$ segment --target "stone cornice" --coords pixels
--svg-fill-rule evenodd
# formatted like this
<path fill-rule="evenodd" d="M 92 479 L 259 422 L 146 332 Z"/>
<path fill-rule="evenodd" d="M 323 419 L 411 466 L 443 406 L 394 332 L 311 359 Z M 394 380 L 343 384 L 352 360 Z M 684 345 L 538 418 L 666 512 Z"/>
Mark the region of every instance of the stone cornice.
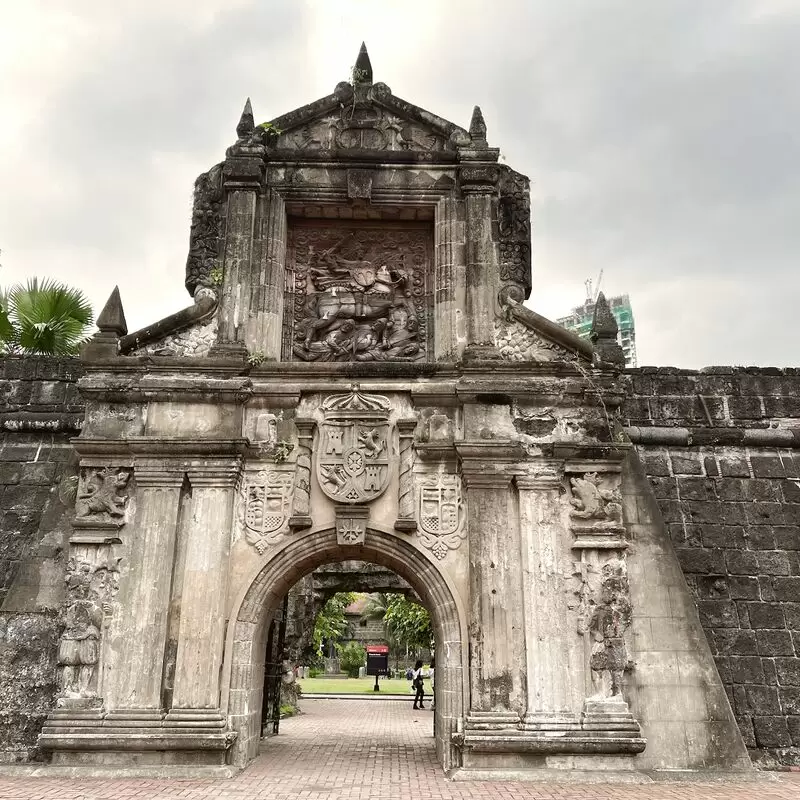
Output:
<path fill-rule="evenodd" d="M 230 456 L 246 454 L 250 441 L 244 438 L 200 438 L 130 437 L 123 439 L 106 439 L 77 437 L 71 441 L 77 453 L 83 458 L 124 459 L 134 457 L 155 457 L 173 460 L 180 459 L 203 458 L 210 456 Z"/>
<path fill-rule="evenodd" d="M 187 373 L 167 376 L 143 372 L 134 378 L 121 375 L 89 375 L 79 380 L 78 388 L 86 399 L 128 403 L 132 402 L 165 401 L 218 403 L 223 402 L 239 404 L 247 403 L 252 394 L 252 384 L 248 377 L 225 378 Z"/>

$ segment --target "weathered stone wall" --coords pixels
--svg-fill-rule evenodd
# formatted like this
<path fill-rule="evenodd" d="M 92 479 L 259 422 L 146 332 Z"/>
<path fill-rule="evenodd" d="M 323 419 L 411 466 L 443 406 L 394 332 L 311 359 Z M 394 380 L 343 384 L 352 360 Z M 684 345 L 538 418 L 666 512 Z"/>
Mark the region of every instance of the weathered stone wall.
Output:
<path fill-rule="evenodd" d="M 696 602 L 717 666 L 751 755 L 800 765 L 800 451 L 800 370 L 715 367 L 698 372 L 668 368 L 642 368 L 630 371 L 629 397 L 623 408 L 624 421 L 640 454 L 685 575 Z"/>
<path fill-rule="evenodd" d="M 60 608 L 63 599 L 66 545 L 69 534 L 69 511 L 58 495 L 70 492 L 68 478 L 77 474 L 69 438 L 77 435 L 84 411 L 75 384 L 81 368 L 75 360 L 0 358 L 0 761 L 25 760 L 35 755 L 36 738 L 57 692 L 56 677 L 57 644 L 61 629 Z"/>
<path fill-rule="evenodd" d="M 756 756 L 770 755 L 785 763 L 800 763 L 800 458 L 793 431 L 800 430 L 800 377 L 795 370 L 714 368 L 701 372 L 647 367 L 629 371 L 629 396 L 623 409 L 624 421 L 636 443 L 698 609 L 724 684 L 747 743 Z M 0 358 L 0 676 L 0 760 L 18 760 L 34 756 L 36 736 L 56 693 L 56 665 L 69 513 L 59 498 L 59 484 L 77 472 L 69 440 L 77 434 L 84 412 L 75 384 L 81 367 L 73 360 Z"/>

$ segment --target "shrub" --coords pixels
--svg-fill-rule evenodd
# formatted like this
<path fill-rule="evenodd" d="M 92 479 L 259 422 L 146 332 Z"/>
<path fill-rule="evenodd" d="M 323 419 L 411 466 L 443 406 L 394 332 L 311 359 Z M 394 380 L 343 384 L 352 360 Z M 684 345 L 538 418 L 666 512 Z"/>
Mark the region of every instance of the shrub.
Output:
<path fill-rule="evenodd" d="M 363 646 L 353 641 L 345 645 L 337 646 L 337 652 L 340 662 L 340 668 L 347 673 L 349 677 L 358 677 L 359 669 L 366 664 L 366 652 Z"/>

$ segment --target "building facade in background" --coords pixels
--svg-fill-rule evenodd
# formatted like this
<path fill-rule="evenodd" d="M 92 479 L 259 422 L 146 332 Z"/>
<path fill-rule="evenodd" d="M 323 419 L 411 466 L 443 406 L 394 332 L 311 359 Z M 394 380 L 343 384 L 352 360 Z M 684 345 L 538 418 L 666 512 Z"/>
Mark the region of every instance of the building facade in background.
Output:
<path fill-rule="evenodd" d="M 637 367 L 637 361 L 634 318 L 628 293 L 620 296 L 609 297 L 608 302 L 619 328 L 617 339 L 624 351 L 626 367 Z M 583 338 L 588 340 L 592 322 L 596 300 L 588 298 L 583 304 L 573 309 L 570 315 L 556 320 L 559 324 Z"/>

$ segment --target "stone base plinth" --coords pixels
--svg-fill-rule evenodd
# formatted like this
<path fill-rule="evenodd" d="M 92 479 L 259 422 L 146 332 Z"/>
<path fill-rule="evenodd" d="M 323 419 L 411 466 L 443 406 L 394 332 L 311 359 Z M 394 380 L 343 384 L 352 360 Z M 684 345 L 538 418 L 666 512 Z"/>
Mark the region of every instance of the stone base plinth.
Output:
<path fill-rule="evenodd" d="M 137 767 L 185 767 L 196 766 L 223 767 L 226 763 L 228 750 L 236 739 L 236 734 L 225 730 L 226 720 L 216 710 L 196 709 L 176 710 L 165 717 L 163 711 L 142 709 L 109 711 L 103 715 L 97 713 L 56 710 L 47 719 L 38 740 L 39 748 L 49 756 L 50 764 L 56 767 L 74 768 L 104 767 L 132 768 Z"/>

